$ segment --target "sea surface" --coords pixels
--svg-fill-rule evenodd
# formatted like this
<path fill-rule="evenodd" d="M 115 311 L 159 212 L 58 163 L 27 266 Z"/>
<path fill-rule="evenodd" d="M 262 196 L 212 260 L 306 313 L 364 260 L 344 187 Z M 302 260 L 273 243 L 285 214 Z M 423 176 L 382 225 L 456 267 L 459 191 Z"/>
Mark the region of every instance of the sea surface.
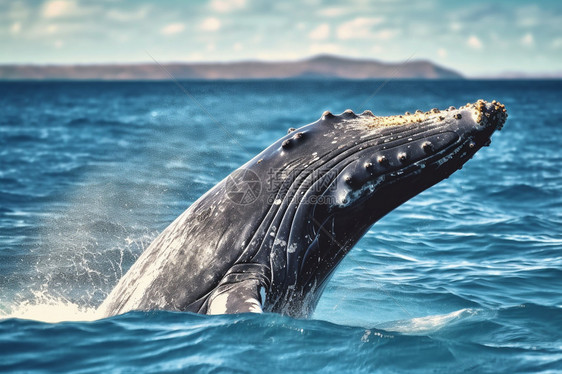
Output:
<path fill-rule="evenodd" d="M 562 81 L 394 81 L 264 81 L 243 82 L 0 82 L 0 371 L 93 373 L 112 372 L 258 373 L 487 372 L 562 372 Z M 325 109 L 338 113 L 350 108 L 358 112 L 369 109 L 379 116 L 463 105 L 481 98 L 504 102 L 510 115 L 503 130 L 460 171 L 401 206 L 378 222 L 339 265 L 311 319 L 296 319 L 274 314 L 253 314 L 210 316 L 171 312 L 135 312 L 99 320 L 94 311 L 151 240 L 204 192 L 288 131 L 317 120 Z"/>

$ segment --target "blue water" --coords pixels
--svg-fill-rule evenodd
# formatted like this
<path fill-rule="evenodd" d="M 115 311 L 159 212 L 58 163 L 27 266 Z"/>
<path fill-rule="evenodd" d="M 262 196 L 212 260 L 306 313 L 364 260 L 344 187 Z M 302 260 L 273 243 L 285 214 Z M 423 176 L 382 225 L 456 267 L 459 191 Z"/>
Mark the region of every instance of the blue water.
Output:
<path fill-rule="evenodd" d="M 170 82 L 0 82 L 0 316 L 0 371 L 19 372 L 288 372 L 562 372 L 562 81 L 400 81 L 380 82 L 334 81 L 182 82 L 189 95 Z M 324 110 L 369 109 L 381 115 L 462 105 L 480 98 L 502 101 L 510 114 L 504 129 L 493 137 L 492 146 L 481 150 L 461 171 L 403 205 L 376 224 L 343 261 L 328 286 L 311 320 L 298 320 L 274 314 L 213 316 L 166 312 L 131 313 L 97 321 L 95 309 L 151 240 L 205 191 L 291 128 L 315 121 Z"/>

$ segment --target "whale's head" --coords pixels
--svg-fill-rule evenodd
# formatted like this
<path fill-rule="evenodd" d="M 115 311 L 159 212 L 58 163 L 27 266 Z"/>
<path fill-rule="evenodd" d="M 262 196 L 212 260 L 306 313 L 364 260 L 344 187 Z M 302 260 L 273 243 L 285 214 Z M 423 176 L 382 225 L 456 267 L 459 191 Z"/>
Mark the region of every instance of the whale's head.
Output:
<path fill-rule="evenodd" d="M 317 148 L 323 148 L 327 155 L 339 153 L 343 156 L 336 167 L 337 175 L 326 192 L 326 211 L 351 217 L 361 212 L 360 220 L 367 220 L 369 225 L 400 204 L 447 177 L 460 168 L 481 148 L 490 144 L 493 131 L 501 129 L 507 117 L 506 108 L 496 101 L 489 103 L 481 100 L 473 104 L 468 104 L 458 109 L 451 107 L 445 110 L 433 109 L 427 112 L 417 111 L 415 113 L 388 117 L 377 117 L 368 112 L 357 115 L 349 110 L 338 116 L 325 113 L 320 123 L 316 123 L 321 140 Z"/>
<path fill-rule="evenodd" d="M 334 178 L 323 193 L 323 204 L 318 206 L 318 216 L 314 218 L 319 222 L 338 218 L 342 222 L 333 230 L 342 241 L 353 240 L 356 232 L 363 234 L 358 228 L 367 229 L 377 220 L 402 203 L 449 176 L 464 165 L 479 149 L 490 144 L 492 134 L 504 126 L 507 116 L 505 106 L 495 101 L 490 103 L 480 100 L 475 103 L 456 108 L 452 107 L 445 110 L 432 109 L 426 112 L 418 111 L 390 117 L 378 117 L 368 111 L 355 115 L 350 109 L 337 116 L 327 112 L 307 131 L 302 131 L 302 137 L 311 136 L 310 147 L 326 161 L 331 159 L 338 162 L 330 166 L 330 176 Z"/>
<path fill-rule="evenodd" d="M 326 111 L 318 121 L 291 132 L 275 145 L 284 160 L 284 167 L 296 165 L 291 185 L 298 185 L 288 200 L 287 210 L 298 227 L 293 223 L 286 245 L 309 243 L 296 257 L 301 274 L 301 282 L 308 282 L 304 287 L 314 287 L 324 282 L 335 266 L 374 223 L 399 205 L 449 176 L 464 165 L 479 149 L 490 144 L 491 135 L 502 127 L 507 117 L 505 106 L 495 101 L 491 102 L 479 101 L 455 109 L 420 111 L 381 118 L 368 111 L 358 114 L 348 110 L 337 116 Z"/>

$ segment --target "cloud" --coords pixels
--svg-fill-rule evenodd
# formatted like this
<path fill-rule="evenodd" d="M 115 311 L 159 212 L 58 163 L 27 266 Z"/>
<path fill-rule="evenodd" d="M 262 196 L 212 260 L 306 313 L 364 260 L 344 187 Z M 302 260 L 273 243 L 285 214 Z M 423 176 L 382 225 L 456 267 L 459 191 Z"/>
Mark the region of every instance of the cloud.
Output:
<path fill-rule="evenodd" d="M 296 51 L 284 50 L 279 50 L 277 51 L 273 51 L 259 52 L 254 56 L 259 59 L 265 61 L 276 61 L 280 60 L 284 61 L 302 59 L 303 55 Z"/>
<path fill-rule="evenodd" d="M 45 3 L 43 7 L 42 13 L 45 18 L 54 18 L 61 17 L 69 15 L 76 13 L 78 9 L 75 2 L 70 0 L 52 0 Z"/>
<path fill-rule="evenodd" d="M 327 8 L 323 8 L 318 11 L 318 14 L 324 17 L 340 17 L 344 15 L 349 12 L 349 8 L 345 7 L 325 7 Z"/>
<path fill-rule="evenodd" d="M 534 39 L 533 34 L 529 33 L 526 33 L 521 39 L 521 43 L 524 47 L 525 46 L 529 47 L 534 45 Z"/>
<path fill-rule="evenodd" d="M 309 49 L 309 53 L 314 55 L 319 54 L 339 54 L 344 52 L 342 48 L 337 44 L 331 43 L 322 43 L 318 44 L 314 44 L 310 45 Z"/>
<path fill-rule="evenodd" d="M 122 22 L 134 21 L 144 19 L 148 15 L 150 8 L 149 6 L 144 6 L 135 10 L 131 10 L 123 11 L 116 9 L 111 9 L 106 13 L 106 17 L 110 19 Z"/>
<path fill-rule="evenodd" d="M 481 43 L 480 39 L 473 35 L 468 38 L 467 43 L 468 46 L 474 49 L 481 49 L 483 46 L 482 41 Z"/>
<path fill-rule="evenodd" d="M 235 51 L 239 51 L 243 50 L 243 44 L 239 42 L 238 42 L 233 45 L 233 50 Z"/>
<path fill-rule="evenodd" d="M 198 52 L 194 52 L 187 55 L 186 58 L 189 61 L 199 61 L 204 60 L 204 56 L 202 53 Z"/>
<path fill-rule="evenodd" d="M 210 5 L 213 10 L 224 13 L 244 8 L 246 5 L 246 0 L 213 0 Z"/>
<path fill-rule="evenodd" d="M 18 20 L 23 20 L 29 17 L 31 12 L 31 7 L 28 7 L 25 3 L 17 1 L 12 1 L 10 2 L 5 2 L 4 1 L 5 5 L 0 5 L 0 18 L 5 19 L 10 19 L 15 21 Z"/>
<path fill-rule="evenodd" d="M 533 4 L 531 5 L 518 7 L 515 11 L 517 25 L 524 27 L 533 27 L 540 23 L 541 15 L 541 9 L 537 5 Z"/>
<path fill-rule="evenodd" d="M 562 38 L 556 38 L 551 42 L 551 46 L 553 49 L 557 49 L 562 47 Z"/>
<path fill-rule="evenodd" d="M 320 25 L 311 31 L 308 35 L 310 39 L 315 40 L 323 40 L 327 39 L 330 33 L 330 26 L 325 23 Z"/>
<path fill-rule="evenodd" d="M 20 22 L 16 22 L 12 24 L 10 28 L 10 33 L 15 34 L 19 34 L 19 33 L 21 30 L 21 24 Z"/>
<path fill-rule="evenodd" d="M 392 29 L 383 29 L 373 34 L 373 37 L 380 40 L 388 40 L 394 38 L 399 32 L 398 30 Z"/>
<path fill-rule="evenodd" d="M 449 24 L 449 28 L 453 31 L 460 31 L 463 27 L 463 25 L 459 22 L 452 22 Z"/>
<path fill-rule="evenodd" d="M 338 38 L 343 40 L 350 39 L 364 39 L 372 37 L 372 27 L 376 25 L 381 23 L 383 19 L 379 17 L 358 17 L 350 21 L 343 23 L 337 30 L 337 34 Z"/>
<path fill-rule="evenodd" d="M 185 25 L 182 23 L 172 23 L 167 25 L 161 29 L 161 34 L 166 35 L 171 35 L 176 34 L 181 32 L 185 29 Z"/>
<path fill-rule="evenodd" d="M 437 51 L 438 56 L 442 58 L 448 57 L 447 56 L 447 50 L 443 48 L 439 48 Z"/>
<path fill-rule="evenodd" d="M 214 17 L 207 17 L 201 24 L 201 29 L 205 31 L 216 31 L 220 29 L 221 28 L 221 24 L 220 20 Z"/>

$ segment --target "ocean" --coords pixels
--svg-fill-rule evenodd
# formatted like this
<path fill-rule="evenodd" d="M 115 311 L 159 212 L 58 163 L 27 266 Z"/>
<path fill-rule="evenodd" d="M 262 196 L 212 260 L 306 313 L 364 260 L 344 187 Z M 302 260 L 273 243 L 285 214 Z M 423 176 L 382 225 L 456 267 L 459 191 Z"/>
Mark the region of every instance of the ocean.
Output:
<path fill-rule="evenodd" d="M 489 372 L 562 372 L 562 81 L 393 80 L 387 81 L 266 80 L 262 81 L 104 82 L 0 82 L 0 361 L 0 372 L 85 373 L 115 372 L 256 373 Z M 481 98 L 503 102 L 510 114 L 504 129 L 493 136 L 491 146 L 481 150 L 460 171 L 396 209 L 374 225 L 337 268 L 311 319 L 295 319 L 271 313 L 211 316 L 162 311 L 136 312 L 99 320 L 94 311 L 151 240 L 208 189 L 288 131 L 317 120 L 325 109 L 338 114 L 348 108 L 358 112 L 369 109 L 379 116 L 463 105 Z"/>

